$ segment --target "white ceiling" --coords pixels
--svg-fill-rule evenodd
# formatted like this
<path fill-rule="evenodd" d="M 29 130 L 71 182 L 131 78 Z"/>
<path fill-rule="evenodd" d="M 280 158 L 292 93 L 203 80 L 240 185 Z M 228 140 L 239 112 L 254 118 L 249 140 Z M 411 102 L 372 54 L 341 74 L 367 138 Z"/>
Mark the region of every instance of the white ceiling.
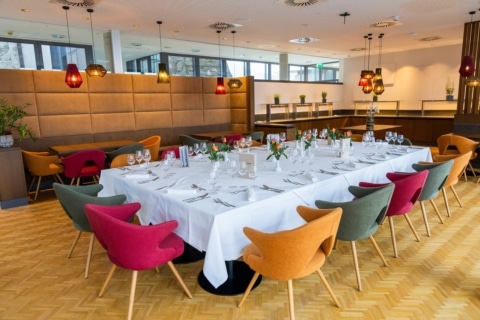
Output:
<path fill-rule="evenodd" d="M 71 5 L 68 15 L 72 43 L 91 44 L 90 22 L 86 8 L 80 5 L 93 3 L 92 21 L 94 26 L 96 51 L 103 47 L 102 34 L 115 28 L 121 32 L 123 58 L 127 60 L 158 52 L 160 45 L 157 20 L 162 20 L 162 51 L 188 54 L 233 57 L 231 29 L 221 32 L 221 47 L 219 52 L 217 32 L 208 25 L 223 22 L 237 25 L 235 39 L 235 57 L 253 60 L 278 61 L 278 52 L 289 53 L 289 62 L 305 64 L 320 62 L 320 56 L 338 59 L 364 55 L 364 51 L 351 51 L 365 46 L 364 35 L 373 33 L 371 44 L 372 55 L 378 52 L 379 43 L 378 34 L 384 33 L 382 53 L 405 51 L 435 46 L 444 46 L 462 43 L 464 22 L 480 19 L 480 0 L 309 0 L 316 4 L 302 6 L 307 0 L 287 0 L 302 7 L 293 7 L 285 4 L 286 0 L 0 0 L 0 37 L 5 37 L 57 41 L 51 34 L 67 34 L 65 12 L 61 7 L 66 3 Z M 303 37 L 314 38 L 319 41 L 304 44 L 289 43 L 289 40 Z M 396 24 L 386 28 L 374 28 L 369 25 L 380 22 Z M 431 37 L 440 37 L 435 41 L 420 41 Z M 351 15 L 344 18 L 340 14 L 347 12 Z M 476 11 L 474 16 L 469 15 L 469 11 Z M 28 13 L 20 10 L 29 9 Z"/>

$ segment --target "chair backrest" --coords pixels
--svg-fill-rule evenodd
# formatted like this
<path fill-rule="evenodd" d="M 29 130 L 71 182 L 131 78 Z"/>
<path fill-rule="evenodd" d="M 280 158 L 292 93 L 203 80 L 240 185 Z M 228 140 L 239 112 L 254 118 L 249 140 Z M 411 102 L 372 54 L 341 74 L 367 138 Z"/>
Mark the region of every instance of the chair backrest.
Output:
<path fill-rule="evenodd" d="M 444 184 L 444 187 L 448 187 L 454 185 L 458 182 L 459 178 L 463 173 L 471 158 L 472 150 L 465 153 L 458 155 L 436 155 L 432 157 L 435 162 L 444 162 L 449 160 L 453 160 L 453 164 L 449 175 L 447 179 Z"/>
<path fill-rule="evenodd" d="M 39 176 L 44 176 L 63 172 L 63 167 L 58 156 L 56 155 L 51 155 L 47 152 L 32 152 L 21 149 L 24 165 L 32 175 Z"/>
<path fill-rule="evenodd" d="M 173 220 L 150 226 L 143 226 L 127 222 L 141 207 L 139 203 L 134 202 L 115 206 L 106 206 L 91 204 L 85 205 L 85 210 L 93 231 L 100 244 L 104 247 L 112 263 L 120 267 L 132 270 L 143 270 L 155 267 L 169 261 L 183 253 L 183 246 L 173 246 L 174 242 L 181 242 L 180 238 L 172 233 L 176 229 L 178 225 L 177 221 Z"/>
<path fill-rule="evenodd" d="M 210 143 L 209 142 L 208 140 L 203 140 L 197 139 L 187 135 L 181 135 L 179 136 L 180 138 L 181 144 L 184 145 L 192 146 L 196 143 L 200 144 L 204 142 L 206 143 Z"/>
<path fill-rule="evenodd" d="M 428 175 L 421 194 L 418 200 L 421 201 L 435 199 L 447 180 L 454 162 L 453 160 L 449 160 L 442 163 L 416 163 L 412 164 L 412 168 L 417 171 L 428 170 Z"/>
<path fill-rule="evenodd" d="M 366 187 L 350 186 L 348 190 L 355 196 L 354 200 L 347 202 L 331 202 L 320 200 L 315 201 L 316 206 L 323 209 L 340 207 L 343 211 L 342 216 L 337 234 L 337 238 L 344 241 L 354 241 L 366 238 L 375 233 L 379 225 L 385 217 L 394 189 L 394 184 L 389 184 L 379 187 Z"/>
<path fill-rule="evenodd" d="M 135 154 L 137 150 L 142 150 L 145 148 L 143 144 L 139 143 L 135 144 L 134 144 L 123 146 L 112 151 L 106 153 L 106 157 L 107 167 L 110 167 L 113 160 L 113 159 L 119 155 L 124 154 Z"/>
<path fill-rule="evenodd" d="M 223 139 L 225 139 L 227 145 L 233 146 L 234 142 L 234 141 L 238 141 L 242 139 L 243 137 L 243 135 L 241 134 L 234 134 L 236 135 L 232 135 L 226 136 L 222 138 L 214 139 L 213 142 L 219 143 L 223 143 Z"/>
<path fill-rule="evenodd" d="M 296 278 L 300 276 L 304 276 L 305 268 L 312 260 L 319 250 L 323 250 L 322 243 L 327 240 L 332 245 L 336 234 L 342 213 L 341 208 L 336 208 L 319 218 L 312 220 L 297 228 L 290 230 L 281 231 L 274 233 L 266 233 L 248 227 L 244 227 L 243 232 L 262 253 L 262 256 L 253 256 L 249 258 L 249 265 L 255 270 L 267 276 L 280 280 L 287 280 Z M 317 268 L 322 265 L 325 259 L 319 259 Z M 328 253 L 332 252 L 330 248 Z"/>
<path fill-rule="evenodd" d="M 118 155 L 114 158 L 113 159 L 110 164 L 110 168 L 115 168 L 127 166 L 129 165 L 128 162 L 128 155 L 130 154 L 122 154 Z"/>
<path fill-rule="evenodd" d="M 88 149 L 90 150 L 85 150 L 74 153 L 66 157 L 61 158 L 62 162 L 64 165 L 64 174 L 69 178 L 74 178 L 78 177 L 82 169 L 83 168 L 90 163 L 97 167 L 96 171 L 100 174 L 100 171 L 105 168 L 105 151 L 98 149 Z"/>
<path fill-rule="evenodd" d="M 175 154 L 175 158 L 180 158 L 180 154 L 179 149 L 178 147 L 169 147 L 171 148 L 167 148 L 162 151 L 161 158 L 163 161 L 166 158 L 167 154 L 169 151 L 173 151 Z"/>
<path fill-rule="evenodd" d="M 426 179 L 428 175 L 428 171 L 420 171 L 422 172 L 406 173 L 390 172 L 386 174 L 387 178 L 395 185 L 394 191 L 386 215 L 389 216 L 405 214 L 410 211 L 418 199 L 423 189 Z M 377 186 L 380 184 L 374 184 L 367 182 L 360 182 L 360 186 L 368 187 Z"/>
<path fill-rule="evenodd" d="M 77 229 L 81 231 L 88 232 L 92 231 L 84 210 L 84 205 L 88 203 L 94 204 L 111 205 L 116 205 L 124 203 L 126 199 L 126 195 L 118 195 L 107 197 L 99 197 L 95 196 L 104 188 L 101 184 L 97 184 L 82 186 L 73 186 L 54 183 L 53 185 L 55 193 L 61 205 L 65 212 L 70 218 Z"/>
<path fill-rule="evenodd" d="M 262 144 L 264 144 L 264 140 L 263 142 L 264 136 L 264 131 L 256 131 L 252 132 L 248 135 L 252 137 L 252 140 L 254 140 L 261 143 Z"/>
<path fill-rule="evenodd" d="M 144 146 L 144 147 L 149 149 L 151 154 L 151 161 L 155 161 L 158 159 L 161 141 L 161 136 L 157 135 L 154 135 L 138 142 Z"/>
<path fill-rule="evenodd" d="M 446 134 L 437 138 L 437 142 L 438 150 L 440 155 L 453 154 L 463 154 L 469 151 L 472 151 L 471 158 L 472 160 L 478 156 L 476 151 L 479 145 L 479 142 L 470 139 L 465 137 L 453 134 Z M 449 146 L 455 146 L 456 150 L 449 149 Z"/>

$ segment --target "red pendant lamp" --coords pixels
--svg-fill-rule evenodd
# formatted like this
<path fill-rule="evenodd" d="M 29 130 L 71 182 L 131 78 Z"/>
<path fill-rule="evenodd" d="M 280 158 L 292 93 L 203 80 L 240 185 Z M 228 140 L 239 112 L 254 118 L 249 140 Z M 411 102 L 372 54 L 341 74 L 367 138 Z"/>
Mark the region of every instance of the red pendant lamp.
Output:
<path fill-rule="evenodd" d="M 65 79 L 65 83 L 71 88 L 78 88 L 82 85 L 83 81 L 81 76 L 76 65 L 76 64 L 69 63 L 67 66 Z M 70 56 L 71 56 L 70 39 L 69 27 L 68 20 L 68 12 L 69 8 L 70 7 L 66 6 L 61 7 L 65 10 L 67 26 L 68 37 L 69 43 Z M 68 56 L 67 54 L 67 58 L 68 60 Z"/>
<path fill-rule="evenodd" d="M 224 85 L 224 81 L 222 69 L 222 63 L 220 53 L 220 36 L 221 30 L 217 30 L 218 38 L 219 57 L 220 69 L 220 77 L 217 77 L 217 82 L 216 87 L 215 94 L 219 95 L 223 95 L 226 94 L 226 90 Z"/>
<path fill-rule="evenodd" d="M 470 55 L 466 55 L 462 57 L 461 66 L 460 64 L 459 72 L 462 77 L 468 77 L 473 75 L 475 71 L 475 67 L 473 59 L 474 58 Z M 469 13 L 471 16 L 471 23 L 473 20 L 473 16 L 475 13 L 475 11 L 470 11 Z M 472 32 L 472 44 L 473 42 L 473 30 Z"/>

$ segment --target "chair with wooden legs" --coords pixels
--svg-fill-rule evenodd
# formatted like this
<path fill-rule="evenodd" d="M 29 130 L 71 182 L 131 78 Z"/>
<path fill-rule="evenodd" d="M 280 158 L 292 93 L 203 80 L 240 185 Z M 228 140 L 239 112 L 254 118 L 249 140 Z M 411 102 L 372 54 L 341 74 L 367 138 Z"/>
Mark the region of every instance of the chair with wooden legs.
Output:
<path fill-rule="evenodd" d="M 237 307 L 242 306 L 259 276 L 261 274 L 267 277 L 281 281 L 287 281 L 290 319 L 295 319 L 292 280 L 302 278 L 316 272 L 337 306 L 341 307 L 339 303 L 322 272 L 320 268 L 332 251 L 336 235 L 343 209 L 338 208 L 324 210 L 302 206 L 297 206 L 297 212 L 307 223 L 294 229 L 281 231 L 274 233 L 267 233 L 247 227 L 243 229 L 244 233 L 253 242 L 243 250 L 243 259 L 255 273 Z"/>
<path fill-rule="evenodd" d="M 319 208 L 325 209 L 338 207 L 342 208 L 343 212 L 339 228 L 337 234 L 337 240 L 346 241 L 350 242 L 358 288 L 362 292 L 362 285 L 355 241 L 368 238 L 385 266 L 389 266 L 376 242 L 372 235 L 377 231 L 379 224 L 384 220 L 394 188 L 394 184 L 390 184 L 383 187 L 373 188 L 364 188 L 356 186 L 350 186 L 348 190 L 356 198 L 352 201 L 344 202 L 332 202 L 320 200 L 315 200 L 315 205 Z"/>
<path fill-rule="evenodd" d="M 468 166 L 475 178 L 476 176 L 475 171 L 470 161 L 477 157 L 477 149 L 479 145 L 479 142 L 470 139 L 459 135 L 451 134 L 445 134 L 437 138 L 438 151 L 439 155 L 459 155 L 471 151 L 472 153 L 469 160 Z M 464 174 L 465 182 L 467 179 L 466 167 L 463 173 Z M 454 147 L 453 149 L 449 147 Z M 480 177 L 478 181 L 476 182 L 480 181 Z"/>
<path fill-rule="evenodd" d="M 447 216 L 450 217 L 451 213 L 448 201 L 446 190 L 448 188 L 450 188 L 456 199 L 460 207 L 463 207 L 459 197 L 454 187 L 458 183 L 459 179 L 464 173 L 465 169 L 469 162 L 471 157 L 471 150 L 465 153 L 460 155 L 435 155 L 433 158 L 434 162 L 444 162 L 450 160 L 454 161 L 448 178 L 445 182 L 442 189 L 442 193 L 447 211 Z"/>
<path fill-rule="evenodd" d="M 152 162 L 157 160 L 159 156 L 159 153 L 161 141 L 161 136 L 155 135 L 140 141 L 138 142 L 141 144 L 146 148 L 150 150 L 151 156 L 150 162 L 151 161 Z"/>

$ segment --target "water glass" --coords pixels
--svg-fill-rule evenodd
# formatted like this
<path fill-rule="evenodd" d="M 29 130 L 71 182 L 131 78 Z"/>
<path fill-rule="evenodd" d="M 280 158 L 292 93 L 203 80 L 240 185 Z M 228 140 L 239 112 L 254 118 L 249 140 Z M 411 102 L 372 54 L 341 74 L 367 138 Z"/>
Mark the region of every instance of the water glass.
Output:
<path fill-rule="evenodd" d="M 255 165 L 250 165 L 248 169 L 248 177 L 251 179 L 255 179 L 257 175 L 257 170 Z"/>
<path fill-rule="evenodd" d="M 143 149 L 142 156 L 143 159 L 146 163 L 147 168 L 149 166 L 149 162 L 151 159 L 151 154 L 149 149 Z"/>
<path fill-rule="evenodd" d="M 228 174 L 232 176 L 232 179 L 237 171 L 237 162 L 235 160 L 231 160 L 228 162 L 227 173 Z"/>
<path fill-rule="evenodd" d="M 127 157 L 127 162 L 130 166 L 134 165 L 136 160 L 135 159 L 135 154 L 128 154 Z"/>
<path fill-rule="evenodd" d="M 143 159 L 143 154 L 142 150 L 137 150 L 135 154 L 135 158 L 139 165 L 140 163 L 141 165 L 141 163 Z"/>
<path fill-rule="evenodd" d="M 252 138 L 251 136 L 247 136 L 245 140 L 245 145 L 247 146 L 247 150 L 248 154 L 250 152 L 250 148 L 252 144 Z"/>

